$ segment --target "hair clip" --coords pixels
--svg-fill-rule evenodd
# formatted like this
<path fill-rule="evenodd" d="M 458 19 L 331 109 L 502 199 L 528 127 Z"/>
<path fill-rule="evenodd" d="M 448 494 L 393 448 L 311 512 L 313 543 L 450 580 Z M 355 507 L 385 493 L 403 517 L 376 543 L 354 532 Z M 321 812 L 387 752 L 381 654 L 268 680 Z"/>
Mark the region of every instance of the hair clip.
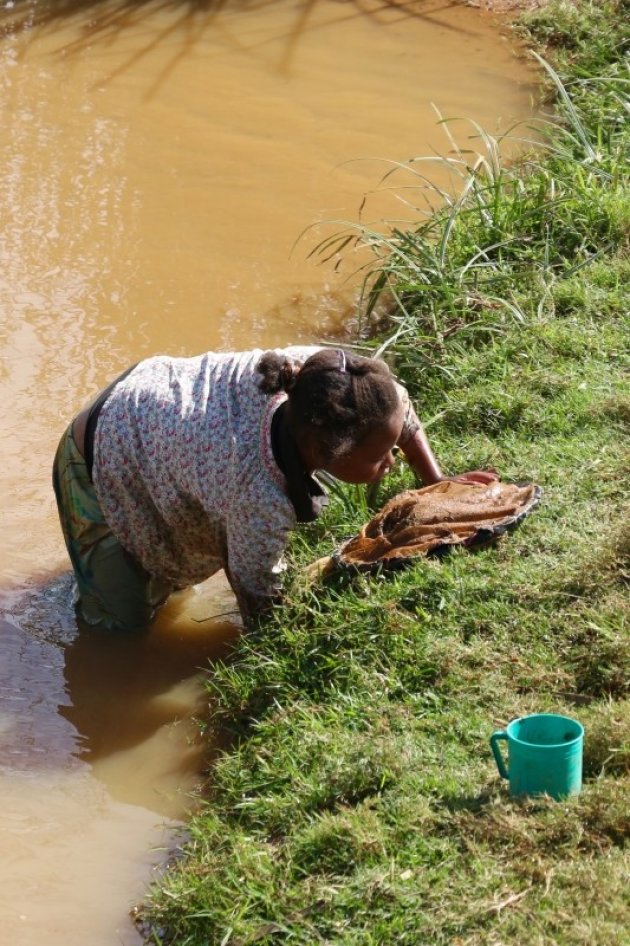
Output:
<path fill-rule="evenodd" d="M 342 349 L 338 350 L 339 358 L 339 370 L 342 374 L 346 372 L 346 354 Z"/>

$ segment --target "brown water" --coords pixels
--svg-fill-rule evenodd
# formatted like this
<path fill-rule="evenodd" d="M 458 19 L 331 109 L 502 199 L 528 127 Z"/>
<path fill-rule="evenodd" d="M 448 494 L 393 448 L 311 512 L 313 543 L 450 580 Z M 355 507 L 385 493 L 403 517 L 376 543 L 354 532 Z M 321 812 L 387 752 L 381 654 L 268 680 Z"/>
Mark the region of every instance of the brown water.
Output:
<path fill-rule="evenodd" d="M 209 758 L 192 717 L 205 711 L 200 681 L 204 669 L 238 631 L 235 624 L 207 619 L 234 608 L 223 579 L 213 580 L 172 602 L 148 636 L 131 640 L 78 636 L 71 613 L 71 587 L 49 481 L 50 460 L 61 431 L 85 398 L 133 360 L 162 350 L 177 354 L 317 339 L 343 331 L 357 284 L 305 258 L 319 236 L 311 231 L 293 248 L 298 235 L 316 221 L 356 218 L 364 193 L 376 189 L 387 159 L 399 161 L 449 147 L 430 104 L 447 116 L 472 117 L 491 132 L 529 114 L 531 76 L 492 22 L 449 0 L 402 3 L 269 0 L 44 2 L 33 0 L 0 11 L 0 109 L 2 157 L 0 164 L 0 434 L 2 438 L 0 586 L 0 915 L 1 942 L 14 946 L 130 946 L 139 940 L 126 915 L 175 840 L 174 827 L 193 803 L 192 793 Z M 402 189 L 371 195 L 363 212 L 366 221 L 418 216 L 398 198 L 412 193 Z M 463 146 L 470 128 L 454 126 Z"/>

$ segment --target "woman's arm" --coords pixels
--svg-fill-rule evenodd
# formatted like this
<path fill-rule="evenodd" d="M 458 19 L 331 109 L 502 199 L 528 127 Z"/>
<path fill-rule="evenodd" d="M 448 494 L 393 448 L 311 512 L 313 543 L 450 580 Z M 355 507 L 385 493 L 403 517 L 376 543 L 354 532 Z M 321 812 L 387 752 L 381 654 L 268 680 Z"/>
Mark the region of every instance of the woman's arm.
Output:
<path fill-rule="evenodd" d="M 400 446 L 411 467 L 425 486 L 444 480 L 450 480 L 461 483 L 472 482 L 483 484 L 488 484 L 499 479 L 498 474 L 493 470 L 476 470 L 454 476 L 444 476 L 429 443 L 421 424 Z"/>
<path fill-rule="evenodd" d="M 288 499 L 281 495 L 277 486 L 262 475 L 253 479 L 236 491 L 226 519 L 226 546 L 224 556 L 224 568 L 245 623 L 251 618 L 263 614 L 281 600 L 283 572 L 287 569 L 283 557 L 290 533 L 296 524 L 294 511 Z"/>
<path fill-rule="evenodd" d="M 423 428 L 420 424 L 415 431 L 400 446 L 411 467 L 425 485 L 430 485 L 445 478 L 429 443 Z"/>

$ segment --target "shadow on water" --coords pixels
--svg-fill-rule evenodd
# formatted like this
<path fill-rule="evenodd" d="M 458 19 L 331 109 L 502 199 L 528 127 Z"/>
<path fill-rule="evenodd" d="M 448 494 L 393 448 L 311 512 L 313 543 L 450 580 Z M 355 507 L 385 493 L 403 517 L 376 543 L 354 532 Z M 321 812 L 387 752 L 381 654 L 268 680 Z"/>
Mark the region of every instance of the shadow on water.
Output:
<path fill-rule="evenodd" d="M 149 41 L 146 51 L 162 43 L 175 31 L 184 28 L 190 47 L 219 14 L 225 11 L 243 14 L 276 5 L 277 0 L 174 0 L 21 0 L 17 0 L 12 6 L 0 9 L 0 37 L 55 24 L 73 18 L 82 18 L 82 36 L 73 44 L 78 46 L 101 38 L 109 40 L 129 27 L 147 23 L 148 18 L 164 13 L 177 15 Z M 463 27 L 442 19 L 441 14 L 462 5 L 455 0 L 348 0 L 339 4 L 339 22 L 360 16 L 387 22 L 416 18 L 439 24 L 447 30 L 464 31 Z M 286 48 L 283 65 L 287 65 L 301 35 L 307 30 L 322 26 L 310 22 L 311 15 L 319 4 L 319 0 L 305 0 L 296 9 L 293 24 L 285 36 Z M 233 41 L 239 44 L 235 34 Z"/>
<path fill-rule="evenodd" d="M 305 33 L 329 26 L 313 16 L 320 4 L 319 0 L 306 0 L 296 8 L 292 23 L 287 31 L 250 42 L 240 36 L 238 17 L 232 25 L 223 15 L 246 15 L 268 7 L 280 6 L 276 0 L 136 0 L 18 0 L 10 7 L 0 8 L 0 39 L 21 34 L 32 37 L 45 30 L 58 28 L 67 21 L 77 20 L 78 36 L 69 42 L 64 41 L 57 52 L 65 57 L 79 53 L 96 43 L 111 44 L 128 30 L 140 27 L 146 35 L 129 58 L 98 83 L 98 87 L 113 81 L 151 53 L 175 43 L 172 57 L 144 98 L 150 99 L 183 59 L 192 53 L 209 29 L 215 28 L 222 41 L 241 53 L 256 55 L 271 42 L 282 44 L 274 68 L 281 75 L 288 73 L 298 51 L 300 39 Z M 458 6 L 457 0 L 349 0 L 337 4 L 339 11 L 335 18 L 336 25 L 362 16 L 385 24 L 414 18 L 437 24 L 448 31 L 465 32 L 463 27 L 443 19 L 439 14 Z"/>
<path fill-rule="evenodd" d="M 192 708 L 201 719 L 206 708 L 201 687 L 195 699 L 187 685 L 195 677 L 199 678 L 210 669 L 211 662 L 224 655 L 235 630 L 233 625 L 214 622 L 195 630 L 178 631 L 163 620 L 145 632 L 129 635 L 110 633 L 87 627 L 81 627 L 74 641 L 64 648 L 64 676 L 69 702 L 59 708 L 60 715 L 72 723 L 81 738 L 79 754 L 84 761 L 92 762 L 145 742 L 158 730 L 187 716 Z"/>
<path fill-rule="evenodd" d="M 0 622 L 2 657 L 0 665 L 0 773 L 66 770 L 86 763 L 117 799 L 152 806 L 152 795 L 162 789 L 152 783 L 161 779 L 165 794 L 176 792 L 178 781 L 198 775 L 210 761 L 212 748 L 202 736 L 199 724 L 208 714 L 202 679 L 215 660 L 225 657 L 240 628 L 224 619 L 191 618 L 186 603 L 200 604 L 193 591 L 173 596 L 150 630 L 132 635 L 108 633 L 76 623 L 73 612 L 71 575 L 61 575 L 32 586 L 28 592 L 16 593 Z M 223 611 L 218 599 L 203 599 L 206 612 Z M 165 807 L 158 798 L 157 810 Z"/>
<path fill-rule="evenodd" d="M 198 726 L 209 711 L 202 681 L 213 661 L 227 653 L 239 627 L 212 618 L 234 606 L 224 583 L 208 583 L 174 597 L 148 632 L 131 637 L 100 633 L 91 628 L 78 627 L 74 617 L 71 576 L 67 573 L 0 589 L 0 845 L 3 855 L 0 867 L 0 942 L 19 946 L 80 946 L 139 945 L 143 940 L 129 921 L 128 904 L 142 897 L 151 872 L 184 837 L 178 827 L 199 803 L 203 780 L 219 744 Z"/>
<path fill-rule="evenodd" d="M 87 29 L 105 33 L 115 31 L 133 23 L 139 22 L 148 11 L 179 11 L 180 17 L 179 22 L 193 21 L 201 16 L 205 19 L 227 8 L 242 12 L 273 6 L 277 0 L 17 0 L 0 10 L 0 20 L 4 34 L 87 14 L 91 16 Z M 382 0 L 378 3 L 367 0 L 340 0 L 340 5 L 354 9 L 354 13 L 378 19 L 383 13 L 398 13 L 401 18 L 415 17 L 425 19 L 436 19 L 442 11 L 458 6 L 458 0 Z M 309 14 L 318 4 L 318 0 L 305 0 L 296 10 L 296 34 L 307 23 Z"/>

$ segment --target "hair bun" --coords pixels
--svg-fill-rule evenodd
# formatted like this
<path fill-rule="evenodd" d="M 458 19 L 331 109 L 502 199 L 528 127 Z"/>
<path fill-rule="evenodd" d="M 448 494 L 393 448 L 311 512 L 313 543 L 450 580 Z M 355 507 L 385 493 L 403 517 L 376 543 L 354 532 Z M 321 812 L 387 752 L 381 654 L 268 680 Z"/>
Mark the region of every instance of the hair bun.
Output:
<path fill-rule="evenodd" d="M 258 386 L 264 393 L 273 394 L 283 391 L 288 393 L 294 388 L 299 368 L 287 356 L 283 356 L 271 351 L 266 353 L 261 357 L 256 370 L 263 376 Z"/>
<path fill-rule="evenodd" d="M 286 360 L 283 364 L 280 370 L 280 379 L 281 388 L 288 394 L 295 386 L 298 371 L 293 362 Z"/>

